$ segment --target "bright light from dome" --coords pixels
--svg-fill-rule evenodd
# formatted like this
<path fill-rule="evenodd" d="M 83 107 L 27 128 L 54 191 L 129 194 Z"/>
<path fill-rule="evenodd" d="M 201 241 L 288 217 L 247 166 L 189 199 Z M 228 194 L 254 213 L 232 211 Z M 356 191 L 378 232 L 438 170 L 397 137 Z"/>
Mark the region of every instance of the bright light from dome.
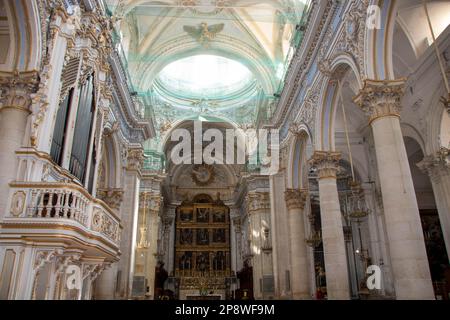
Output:
<path fill-rule="evenodd" d="M 168 89 L 180 94 L 186 94 L 190 96 L 210 98 L 231 94 L 248 86 L 254 79 L 253 74 L 242 64 L 236 61 L 222 57 L 213 55 L 197 55 L 178 60 L 165 67 L 159 75 L 158 81 Z"/>

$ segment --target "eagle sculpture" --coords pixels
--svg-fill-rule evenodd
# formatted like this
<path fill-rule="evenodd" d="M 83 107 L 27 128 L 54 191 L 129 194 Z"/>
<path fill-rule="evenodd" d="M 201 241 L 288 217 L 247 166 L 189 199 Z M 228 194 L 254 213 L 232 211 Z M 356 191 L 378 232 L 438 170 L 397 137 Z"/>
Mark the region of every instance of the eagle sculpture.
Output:
<path fill-rule="evenodd" d="M 213 40 L 216 36 L 218 33 L 222 32 L 224 28 L 224 24 L 218 24 L 210 26 L 205 22 L 202 22 L 198 27 L 192 26 L 184 26 L 183 28 L 185 32 L 187 32 L 190 36 L 196 40 L 202 45 L 206 47 L 209 46 L 209 42 Z"/>

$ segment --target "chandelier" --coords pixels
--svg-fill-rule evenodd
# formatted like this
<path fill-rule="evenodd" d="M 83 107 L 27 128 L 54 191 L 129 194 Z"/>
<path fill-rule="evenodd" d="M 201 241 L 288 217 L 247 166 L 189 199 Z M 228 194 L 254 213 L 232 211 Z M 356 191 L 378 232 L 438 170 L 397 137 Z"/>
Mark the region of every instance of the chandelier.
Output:
<path fill-rule="evenodd" d="M 322 238 L 321 233 L 320 231 L 315 230 L 311 232 L 311 234 L 306 240 L 307 245 L 313 248 L 315 248 L 319 247 L 322 242 Z"/>
<path fill-rule="evenodd" d="M 369 211 L 366 204 L 363 191 L 359 183 L 353 180 L 350 183 L 351 190 L 349 196 L 347 199 L 347 209 L 346 211 L 347 215 L 350 219 L 359 220 L 365 217 L 369 214 Z"/>
<path fill-rule="evenodd" d="M 307 245 L 313 248 L 315 248 L 319 247 L 322 242 L 322 238 L 321 231 L 319 231 L 315 230 L 315 219 L 313 214 L 309 214 L 308 217 L 310 221 L 311 229 L 310 236 L 305 240 Z"/>

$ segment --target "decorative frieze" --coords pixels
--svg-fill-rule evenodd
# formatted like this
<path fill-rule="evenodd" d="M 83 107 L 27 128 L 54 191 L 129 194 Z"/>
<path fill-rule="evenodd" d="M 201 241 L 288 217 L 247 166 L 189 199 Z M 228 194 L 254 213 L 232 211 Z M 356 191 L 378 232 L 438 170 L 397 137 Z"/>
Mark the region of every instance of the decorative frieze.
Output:
<path fill-rule="evenodd" d="M 308 191 L 303 189 L 287 189 L 285 192 L 285 199 L 288 210 L 299 209 L 304 209 L 308 193 Z"/>
<path fill-rule="evenodd" d="M 309 161 L 310 166 L 316 169 L 318 174 L 319 179 L 333 178 L 335 179 L 337 178 L 337 174 L 339 170 L 339 162 L 341 158 L 341 154 L 339 152 L 321 151 L 316 151 L 313 156 Z"/>
<path fill-rule="evenodd" d="M 400 117 L 401 107 L 401 98 L 404 96 L 406 79 L 400 79 L 398 80 L 387 81 L 365 80 L 364 86 L 358 95 L 354 98 L 354 102 L 368 115 L 370 123 L 379 118 L 390 116 Z"/>

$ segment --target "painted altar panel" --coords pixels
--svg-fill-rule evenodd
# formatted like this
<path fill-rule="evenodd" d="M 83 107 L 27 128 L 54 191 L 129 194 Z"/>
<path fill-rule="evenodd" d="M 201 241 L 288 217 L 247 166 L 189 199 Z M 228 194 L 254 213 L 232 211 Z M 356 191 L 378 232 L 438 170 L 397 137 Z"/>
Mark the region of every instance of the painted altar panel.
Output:
<path fill-rule="evenodd" d="M 230 228 L 229 208 L 221 203 L 210 201 L 210 203 L 185 203 L 178 207 L 176 213 L 175 265 L 175 276 L 180 279 L 180 290 L 193 290 L 199 292 L 202 290 L 224 290 L 226 287 L 226 279 L 231 276 L 231 261 Z"/>

